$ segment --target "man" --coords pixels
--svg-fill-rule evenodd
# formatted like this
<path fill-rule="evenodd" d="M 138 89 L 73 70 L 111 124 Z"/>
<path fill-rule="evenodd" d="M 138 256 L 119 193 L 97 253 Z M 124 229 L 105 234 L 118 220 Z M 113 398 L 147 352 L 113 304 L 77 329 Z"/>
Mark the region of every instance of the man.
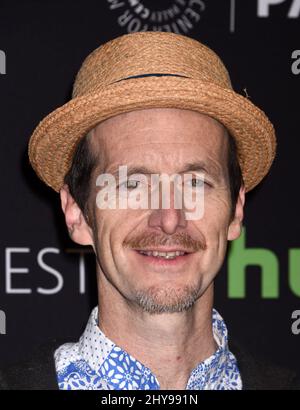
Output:
<path fill-rule="evenodd" d="M 77 343 L 50 344 L 26 365 L 9 370 L 2 375 L 2 387 L 11 388 L 109 389 L 124 390 L 174 389 L 185 390 L 267 388 L 293 388 L 294 374 L 255 361 L 229 339 L 224 319 L 213 307 L 213 284 L 225 257 L 228 242 L 239 237 L 242 225 L 245 193 L 256 186 L 268 172 L 275 155 L 275 136 L 273 127 L 264 113 L 246 98 L 234 92 L 224 65 L 212 50 L 195 40 L 172 33 L 146 32 L 124 35 L 99 47 L 85 60 L 76 78 L 72 100 L 49 115 L 38 126 L 30 139 L 29 154 L 31 163 L 40 178 L 59 193 L 68 231 L 74 243 L 93 246 L 97 262 L 98 306 L 92 312 L 85 330 Z M 171 175 L 167 191 L 163 189 L 163 179 Z M 159 201 L 153 207 L 155 192 Z"/>

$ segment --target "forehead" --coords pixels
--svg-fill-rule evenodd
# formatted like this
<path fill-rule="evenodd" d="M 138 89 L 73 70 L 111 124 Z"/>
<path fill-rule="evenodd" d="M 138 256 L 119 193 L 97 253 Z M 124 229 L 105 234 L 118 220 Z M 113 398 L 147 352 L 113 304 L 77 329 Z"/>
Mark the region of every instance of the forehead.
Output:
<path fill-rule="evenodd" d="M 210 159 L 220 162 L 226 156 L 227 146 L 226 129 L 221 123 L 209 116 L 195 111 L 173 108 L 153 108 L 149 109 L 137 110 L 115 116 L 102 122 L 95 127 L 91 134 L 91 141 L 94 152 L 99 153 L 106 164 L 132 161 L 141 157 L 150 158 L 151 161 L 167 160 L 180 161 L 179 157 L 184 160 L 192 155 Z"/>

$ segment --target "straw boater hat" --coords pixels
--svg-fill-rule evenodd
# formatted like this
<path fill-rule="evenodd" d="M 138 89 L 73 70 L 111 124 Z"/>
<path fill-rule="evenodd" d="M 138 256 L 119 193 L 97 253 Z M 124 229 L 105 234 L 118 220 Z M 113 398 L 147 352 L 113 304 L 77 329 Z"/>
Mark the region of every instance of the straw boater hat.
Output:
<path fill-rule="evenodd" d="M 167 107 L 193 110 L 209 115 L 223 124 L 237 141 L 238 155 L 247 192 L 258 184 L 267 173 L 275 156 L 276 140 L 273 126 L 264 113 L 247 98 L 234 91 L 227 71 L 219 57 L 208 47 L 195 40 L 179 34 L 163 32 L 138 32 L 120 36 L 102 45 L 91 53 L 84 61 L 76 77 L 71 100 L 51 113 L 39 123 L 32 135 L 29 144 L 29 156 L 31 164 L 38 175 L 44 182 L 58 192 L 63 184 L 64 177 L 70 167 L 76 146 L 82 137 L 100 122 L 118 114 L 134 110 L 158 107 Z"/>

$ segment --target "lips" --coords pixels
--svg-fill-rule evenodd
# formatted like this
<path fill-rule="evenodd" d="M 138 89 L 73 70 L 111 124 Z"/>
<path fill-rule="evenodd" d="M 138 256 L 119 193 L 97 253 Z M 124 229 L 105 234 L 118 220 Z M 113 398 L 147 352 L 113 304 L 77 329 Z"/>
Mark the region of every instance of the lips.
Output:
<path fill-rule="evenodd" d="M 133 253 L 137 256 L 139 260 L 146 269 L 147 266 L 156 267 L 169 267 L 173 271 L 176 267 L 181 269 L 187 263 L 191 263 L 191 258 L 195 255 L 195 251 L 188 250 L 180 247 L 167 248 L 162 248 L 150 249 L 148 248 L 144 249 L 138 248 L 132 249 Z"/>
<path fill-rule="evenodd" d="M 139 253 L 146 256 L 150 256 L 159 258 L 170 259 L 174 259 L 179 256 L 182 256 L 187 253 L 186 252 L 177 250 L 175 251 L 164 252 L 153 250 L 154 251 L 144 250 L 138 250 Z"/>

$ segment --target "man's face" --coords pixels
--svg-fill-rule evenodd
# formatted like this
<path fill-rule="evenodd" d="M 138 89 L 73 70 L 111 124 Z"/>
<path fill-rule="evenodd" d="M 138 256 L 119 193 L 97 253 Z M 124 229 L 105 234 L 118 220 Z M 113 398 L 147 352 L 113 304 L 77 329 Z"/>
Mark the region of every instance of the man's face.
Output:
<path fill-rule="evenodd" d="M 193 111 L 167 108 L 139 110 L 119 115 L 100 123 L 94 130 L 90 140 L 91 147 L 97 156 L 99 165 L 93 175 L 89 205 L 93 231 L 92 244 L 97 256 L 99 275 L 104 275 L 109 282 L 124 298 L 151 313 L 183 311 L 190 308 L 212 283 L 224 260 L 228 239 L 234 239 L 238 234 L 237 230 L 233 231 L 233 222 L 230 218 L 231 212 L 230 192 L 227 165 L 227 135 L 224 127 L 212 118 Z M 189 174 L 194 178 L 204 179 L 204 214 L 199 220 L 187 220 L 184 209 L 175 209 L 172 198 L 169 209 L 101 209 L 96 205 L 96 196 L 101 188 L 96 186 L 96 177 L 102 173 L 116 173 L 120 165 L 127 165 L 129 180 L 137 180 L 129 176 L 129 170 L 134 167 L 136 173 L 140 168 L 150 184 L 150 173 Z M 156 253 L 172 251 L 168 259 Z M 202 169 L 195 167 L 197 163 L 202 163 Z M 128 191 L 135 189 L 129 184 Z M 172 186 L 170 196 L 175 191 Z M 173 252 L 181 252 L 179 257 Z M 191 163 L 193 170 L 188 170 Z"/>

